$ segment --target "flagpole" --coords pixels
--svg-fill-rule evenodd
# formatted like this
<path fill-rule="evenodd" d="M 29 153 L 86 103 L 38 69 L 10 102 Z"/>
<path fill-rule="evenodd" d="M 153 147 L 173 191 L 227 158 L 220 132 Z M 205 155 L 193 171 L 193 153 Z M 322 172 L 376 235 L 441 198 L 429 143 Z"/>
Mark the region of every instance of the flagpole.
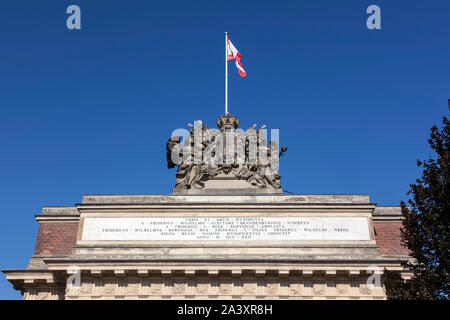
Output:
<path fill-rule="evenodd" d="M 225 32 L 225 115 L 228 115 L 228 55 L 227 51 L 228 41 L 228 32 Z"/>

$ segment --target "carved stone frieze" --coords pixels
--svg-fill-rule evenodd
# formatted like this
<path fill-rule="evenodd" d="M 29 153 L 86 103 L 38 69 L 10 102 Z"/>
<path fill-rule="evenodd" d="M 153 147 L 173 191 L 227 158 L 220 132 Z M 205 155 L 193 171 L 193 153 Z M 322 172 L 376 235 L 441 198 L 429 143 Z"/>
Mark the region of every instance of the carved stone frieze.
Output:
<path fill-rule="evenodd" d="M 144 298 L 155 299 L 165 297 L 182 298 L 201 298 L 206 296 L 210 298 L 219 297 L 253 297 L 273 299 L 278 297 L 299 299 L 350 298 L 357 295 L 367 299 L 385 299 L 383 287 L 370 289 L 363 279 L 346 278 L 334 280 L 308 278 L 308 280 L 292 277 L 288 277 L 279 282 L 275 279 L 257 278 L 236 279 L 218 278 L 213 279 L 201 278 L 185 278 L 167 279 L 151 278 L 145 279 L 125 278 L 118 281 L 114 279 L 104 278 L 93 281 L 88 280 L 82 281 L 79 290 L 66 292 L 65 299 L 94 299 L 99 298 L 98 291 L 94 291 L 94 286 L 101 288 L 100 297 L 108 299 Z M 25 295 L 26 299 L 49 299 L 53 297 L 49 291 L 37 292 L 30 290 Z"/>

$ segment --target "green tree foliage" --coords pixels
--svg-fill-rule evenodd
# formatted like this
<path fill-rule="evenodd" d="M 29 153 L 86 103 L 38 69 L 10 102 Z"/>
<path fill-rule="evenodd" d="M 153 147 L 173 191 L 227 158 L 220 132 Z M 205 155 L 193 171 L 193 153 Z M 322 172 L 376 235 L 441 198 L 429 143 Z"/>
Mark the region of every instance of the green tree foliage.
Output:
<path fill-rule="evenodd" d="M 437 155 L 436 159 L 431 158 L 425 161 L 418 161 L 417 166 L 423 168 L 422 176 L 415 183 L 410 185 L 408 207 L 402 200 L 401 207 L 403 217 L 402 242 L 409 250 L 413 261 L 402 264 L 413 273 L 412 279 L 405 283 L 398 274 L 387 272 L 385 281 L 388 298 L 395 299 L 403 299 L 440 300 L 449 298 L 449 264 L 450 260 L 449 253 L 450 182 L 450 121 L 444 116 L 443 127 L 440 131 L 436 125 L 432 127 L 428 143 Z"/>

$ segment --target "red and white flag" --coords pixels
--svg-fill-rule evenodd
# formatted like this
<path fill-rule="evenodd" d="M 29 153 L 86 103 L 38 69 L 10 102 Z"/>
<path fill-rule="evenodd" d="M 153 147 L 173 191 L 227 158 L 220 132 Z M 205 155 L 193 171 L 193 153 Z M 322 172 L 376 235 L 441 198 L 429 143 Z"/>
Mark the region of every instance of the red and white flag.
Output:
<path fill-rule="evenodd" d="M 247 75 L 241 62 L 241 58 L 242 56 L 231 42 L 227 36 L 227 51 L 228 61 L 233 60 L 235 60 L 235 63 L 239 73 L 241 77 L 245 77 Z"/>

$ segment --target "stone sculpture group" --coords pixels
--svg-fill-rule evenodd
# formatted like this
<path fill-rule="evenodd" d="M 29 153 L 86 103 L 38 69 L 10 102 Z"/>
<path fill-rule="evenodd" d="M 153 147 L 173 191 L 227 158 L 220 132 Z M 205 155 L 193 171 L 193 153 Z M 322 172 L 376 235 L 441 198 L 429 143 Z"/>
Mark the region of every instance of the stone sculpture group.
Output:
<path fill-rule="evenodd" d="M 253 186 L 260 188 L 266 188 L 281 189 L 278 167 L 279 156 L 286 151 L 288 147 L 282 147 L 281 153 L 278 149 L 278 142 L 272 137 L 267 145 L 267 131 L 264 126 L 256 130 L 256 124 L 245 131 L 237 129 L 239 122 L 236 116 L 228 114 L 217 119 L 217 125 L 220 130 L 210 129 L 200 121 L 191 126 L 189 134 L 182 140 L 182 136 L 173 136 L 168 140 L 166 153 L 168 168 L 178 166 L 176 177 L 175 189 L 189 189 L 193 188 L 202 189 L 208 179 L 219 175 L 223 175 L 245 180 Z"/>

